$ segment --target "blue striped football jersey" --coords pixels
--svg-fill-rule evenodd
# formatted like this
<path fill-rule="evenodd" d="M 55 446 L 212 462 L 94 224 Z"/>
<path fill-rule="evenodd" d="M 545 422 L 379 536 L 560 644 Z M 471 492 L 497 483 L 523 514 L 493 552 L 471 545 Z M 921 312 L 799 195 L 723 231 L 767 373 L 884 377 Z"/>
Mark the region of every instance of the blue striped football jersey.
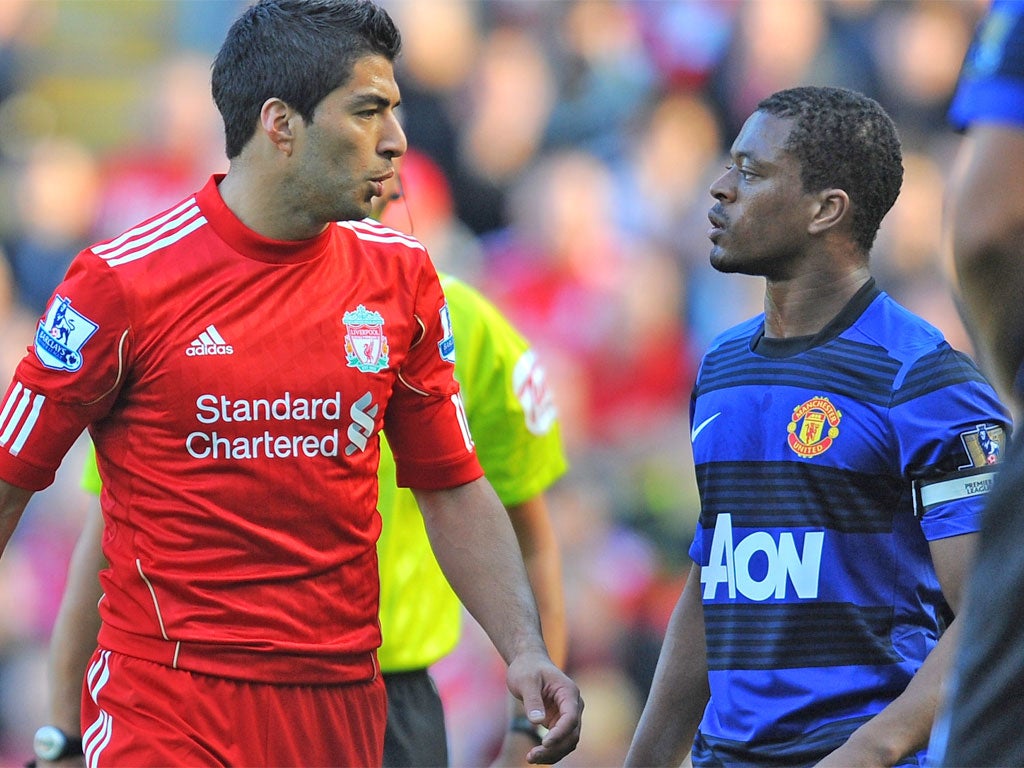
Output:
<path fill-rule="evenodd" d="M 693 749 L 694 765 L 812 764 L 844 742 L 851 732 L 901 693 L 939 637 L 948 612 L 930 557 L 929 541 L 977 531 L 982 505 L 1010 430 L 1009 416 L 994 390 L 970 358 L 950 347 L 939 331 L 900 306 L 870 280 L 831 324 L 813 338 L 769 339 L 763 336 L 764 316 L 751 319 L 716 338 L 703 359 L 691 402 L 692 444 L 702 509 L 690 555 L 700 568 L 711 695 Z"/>

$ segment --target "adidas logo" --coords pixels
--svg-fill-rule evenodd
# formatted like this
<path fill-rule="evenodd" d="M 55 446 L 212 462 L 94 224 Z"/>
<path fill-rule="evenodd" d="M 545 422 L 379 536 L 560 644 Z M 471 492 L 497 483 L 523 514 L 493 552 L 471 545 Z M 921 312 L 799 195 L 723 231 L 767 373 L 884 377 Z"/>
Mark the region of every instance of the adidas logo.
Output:
<path fill-rule="evenodd" d="M 232 346 L 228 345 L 212 323 L 191 343 L 184 353 L 188 356 L 231 355 L 234 351 Z"/>

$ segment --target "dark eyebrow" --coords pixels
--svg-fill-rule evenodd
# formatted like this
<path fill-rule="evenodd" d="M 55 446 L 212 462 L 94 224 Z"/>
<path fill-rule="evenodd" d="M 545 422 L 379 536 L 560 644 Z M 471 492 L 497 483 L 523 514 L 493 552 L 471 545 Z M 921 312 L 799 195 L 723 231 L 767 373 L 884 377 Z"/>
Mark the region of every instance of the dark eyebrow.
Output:
<path fill-rule="evenodd" d="M 381 109 L 385 109 L 394 106 L 397 107 L 401 102 L 397 102 L 393 105 L 390 100 L 378 94 L 371 93 L 355 94 L 350 103 L 350 107 L 355 110 L 360 110 L 372 106 Z"/>
<path fill-rule="evenodd" d="M 736 163 L 745 161 L 761 169 L 767 168 L 775 166 L 775 162 L 758 155 L 756 152 L 752 152 L 748 150 L 743 150 L 731 155 Z"/>

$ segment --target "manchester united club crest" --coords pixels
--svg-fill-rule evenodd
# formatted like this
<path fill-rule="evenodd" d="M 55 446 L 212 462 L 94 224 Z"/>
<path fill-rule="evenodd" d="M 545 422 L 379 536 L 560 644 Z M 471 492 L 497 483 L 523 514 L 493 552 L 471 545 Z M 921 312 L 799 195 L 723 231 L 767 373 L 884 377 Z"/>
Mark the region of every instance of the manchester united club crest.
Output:
<path fill-rule="evenodd" d="M 77 371 L 82 365 L 81 349 L 98 328 L 96 324 L 72 308 L 70 299 L 56 295 L 49 307 L 36 332 L 34 348 L 37 357 L 45 367 L 56 370 Z"/>
<path fill-rule="evenodd" d="M 790 448 L 801 457 L 808 458 L 819 456 L 830 448 L 839 433 L 838 427 L 842 414 L 835 408 L 827 397 L 815 397 L 796 407 L 792 414 L 792 419 L 787 428 L 788 433 L 787 442 Z"/>
<path fill-rule="evenodd" d="M 342 319 L 346 328 L 345 347 L 347 365 L 363 372 L 375 373 L 387 368 L 389 361 L 389 347 L 387 338 L 384 332 L 384 318 L 380 313 L 368 310 L 361 304 L 353 311 L 346 312 Z"/>

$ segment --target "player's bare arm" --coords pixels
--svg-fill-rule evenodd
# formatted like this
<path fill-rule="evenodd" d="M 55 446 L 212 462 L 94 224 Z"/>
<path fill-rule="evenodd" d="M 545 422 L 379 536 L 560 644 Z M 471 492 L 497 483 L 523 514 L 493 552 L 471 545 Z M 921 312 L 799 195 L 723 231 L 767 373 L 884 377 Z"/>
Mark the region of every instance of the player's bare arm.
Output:
<path fill-rule="evenodd" d="M 963 145 L 948 192 L 947 209 L 951 212 L 944 222 L 970 327 L 974 329 L 983 364 L 992 372 L 994 380 L 1008 399 L 1013 397 L 1015 377 L 1024 355 L 1024 305 L 1019 300 L 1020 290 L 1019 269 L 1024 239 L 1024 198 L 1004 193 L 995 205 L 988 191 L 1013 189 L 1024 171 L 1024 133 L 1011 125 L 974 124 Z"/>
<path fill-rule="evenodd" d="M 0 479 L 0 553 L 5 548 L 23 513 L 33 492 L 12 485 Z"/>
<path fill-rule="evenodd" d="M 49 680 L 49 722 L 70 734 L 79 734 L 81 727 L 81 704 L 82 684 L 100 626 L 100 619 L 96 606 L 103 593 L 97 575 L 107 564 L 102 552 L 103 520 L 97 497 L 92 499 L 92 507 L 72 554 L 65 589 L 51 635 L 48 664 Z"/>

